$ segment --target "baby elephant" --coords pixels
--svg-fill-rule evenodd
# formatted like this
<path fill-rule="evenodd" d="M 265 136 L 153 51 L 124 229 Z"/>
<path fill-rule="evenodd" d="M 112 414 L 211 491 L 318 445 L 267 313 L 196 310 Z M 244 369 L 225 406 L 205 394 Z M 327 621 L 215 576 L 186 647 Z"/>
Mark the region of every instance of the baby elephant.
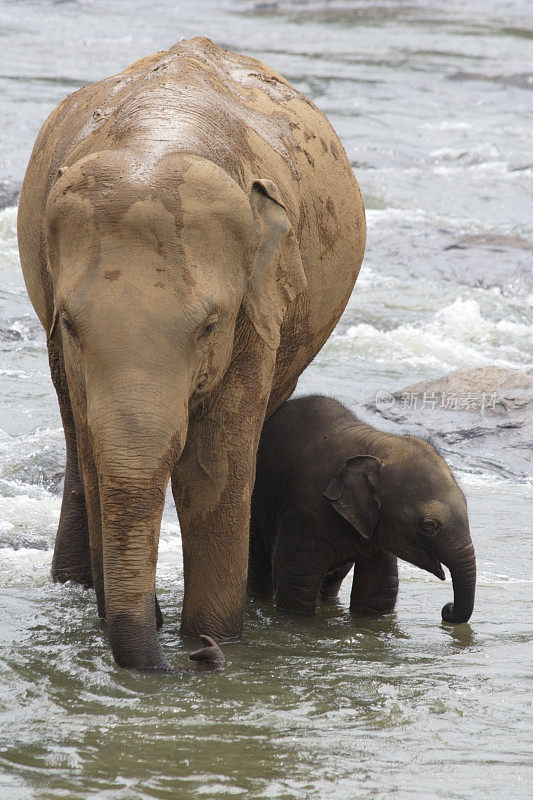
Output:
<path fill-rule="evenodd" d="M 398 589 L 397 556 L 445 580 L 441 563 L 450 568 L 455 600 L 442 608 L 442 620 L 451 623 L 467 622 L 473 612 L 476 576 L 475 554 L 470 536 L 466 500 L 446 463 L 429 442 L 412 436 L 385 433 L 359 421 L 348 409 L 330 397 L 311 396 L 288 401 L 265 423 L 258 451 L 256 480 L 252 503 L 249 586 L 252 593 L 273 594 L 277 608 L 313 615 L 319 597 L 335 597 L 346 574 L 354 566 L 350 608 L 356 614 L 382 614 L 394 610 Z"/>

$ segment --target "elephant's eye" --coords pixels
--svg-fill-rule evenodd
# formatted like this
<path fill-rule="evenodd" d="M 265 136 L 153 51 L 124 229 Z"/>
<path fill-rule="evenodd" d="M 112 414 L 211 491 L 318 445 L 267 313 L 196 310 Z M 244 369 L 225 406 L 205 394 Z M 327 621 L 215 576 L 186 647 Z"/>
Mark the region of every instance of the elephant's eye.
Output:
<path fill-rule="evenodd" d="M 74 326 L 70 318 L 64 310 L 61 314 L 61 323 L 64 328 L 70 335 L 75 336 L 76 334 Z"/>
<path fill-rule="evenodd" d="M 205 321 L 199 332 L 198 337 L 200 339 L 206 339 L 211 335 L 215 328 L 218 321 L 218 316 L 214 316 Z"/>
<path fill-rule="evenodd" d="M 437 530 L 439 526 L 438 521 L 431 519 L 422 520 L 421 525 L 422 530 L 425 534 L 430 535 L 434 534 Z"/>

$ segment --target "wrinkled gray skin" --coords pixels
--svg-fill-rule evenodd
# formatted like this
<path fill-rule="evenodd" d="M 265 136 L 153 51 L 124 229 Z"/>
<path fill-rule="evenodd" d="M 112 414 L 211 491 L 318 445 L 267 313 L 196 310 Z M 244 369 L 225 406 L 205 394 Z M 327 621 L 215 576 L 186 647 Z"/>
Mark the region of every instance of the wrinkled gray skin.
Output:
<path fill-rule="evenodd" d="M 355 614 L 378 614 L 393 611 L 398 591 L 397 556 L 445 580 L 441 564 L 450 568 L 455 598 L 442 609 L 442 620 L 451 623 L 467 622 L 473 612 L 476 576 L 475 554 L 470 536 L 466 500 L 444 460 L 427 441 L 411 436 L 387 434 L 357 420 L 349 410 L 333 399 L 313 396 L 287 401 L 265 425 L 260 442 L 252 507 L 249 589 L 252 593 L 273 594 L 277 608 L 298 613 L 314 613 L 319 596 L 334 597 L 352 566 L 354 570 L 350 607 Z"/>

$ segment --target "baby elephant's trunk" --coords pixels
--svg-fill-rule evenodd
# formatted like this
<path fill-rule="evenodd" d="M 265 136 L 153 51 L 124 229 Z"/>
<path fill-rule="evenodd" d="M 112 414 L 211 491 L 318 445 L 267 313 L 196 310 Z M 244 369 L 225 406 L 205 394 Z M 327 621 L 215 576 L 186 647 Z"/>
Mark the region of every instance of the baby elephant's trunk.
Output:
<path fill-rule="evenodd" d="M 474 606 L 476 579 L 476 560 L 473 546 L 471 542 L 467 545 L 457 550 L 444 562 L 451 572 L 454 594 L 454 602 L 446 604 L 442 610 L 442 618 L 445 622 L 454 623 L 463 623 L 468 621 L 472 614 Z"/>

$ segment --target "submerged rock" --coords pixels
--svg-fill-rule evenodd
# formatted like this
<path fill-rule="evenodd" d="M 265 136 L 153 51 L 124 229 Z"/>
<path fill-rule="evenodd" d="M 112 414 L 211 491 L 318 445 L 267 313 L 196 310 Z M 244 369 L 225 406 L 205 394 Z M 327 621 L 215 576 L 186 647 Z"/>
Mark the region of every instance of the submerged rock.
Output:
<path fill-rule="evenodd" d="M 495 234 L 486 233 L 484 234 L 469 234 L 459 237 L 456 244 L 453 244 L 445 248 L 446 250 L 455 249 L 465 249 L 470 246 L 484 246 L 500 252 L 502 248 L 512 248 L 524 250 L 533 250 L 533 243 L 520 237 L 516 236 Z"/>
<path fill-rule="evenodd" d="M 438 379 L 420 382 L 393 392 L 378 392 L 373 402 L 367 404 L 367 409 L 403 429 L 408 427 L 414 434 L 428 432 L 435 436 L 452 463 L 478 471 L 490 470 L 505 475 L 522 478 L 532 474 L 533 451 L 533 423 L 532 418 L 533 378 L 517 370 L 491 366 L 456 370 Z"/>
<path fill-rule="evenodd" d="M 483 233 L 485 234 L 469 234 L 461 236 L 445 247 L 443 251 L 466 251 L 460 254 L 469 261 L 456 260 L 443 268 L 452 272 L 456 280 L 472 286 L 487 288 L 499 287 L 505 296 L 525 296 L 533 290 L 533 275 L 531 269 L 531 251 L 533 251 L 533 242 L 529 241 L 517 236 Z"/>

